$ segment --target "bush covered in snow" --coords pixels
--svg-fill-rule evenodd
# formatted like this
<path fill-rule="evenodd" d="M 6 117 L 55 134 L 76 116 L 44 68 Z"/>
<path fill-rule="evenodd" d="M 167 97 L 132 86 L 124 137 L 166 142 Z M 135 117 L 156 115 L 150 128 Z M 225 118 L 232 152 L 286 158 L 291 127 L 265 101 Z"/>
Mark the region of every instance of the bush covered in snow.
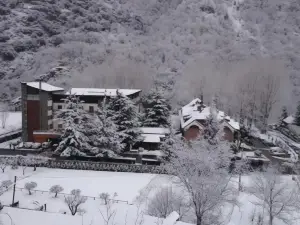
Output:
<path fill-rule="evenodd" d="M 1 188 L 5 188 L 6 189 L 10 188 L 13 183 L 11 180 L 5 180 L 1 182 Z"/>
<path fill-rule="evenodd" d="M 52 193 L 55 193 L 55 196 L 54 197 L 56 198 L 58 194 L 59 193 L 63 191 L 64 190 L 63 187 L 62 187 L 59 185 L 53 185 L 50 189 L 49 191 Z"/>
<path fill-rule="evenodd" d="M 35 182 L 27 182 L 26 184 L 25 182 L 24 188 L 28 191 L 29 195 L 32 195 L 32 190 L 36 188 L 37 187 L 37 183 Z"/>

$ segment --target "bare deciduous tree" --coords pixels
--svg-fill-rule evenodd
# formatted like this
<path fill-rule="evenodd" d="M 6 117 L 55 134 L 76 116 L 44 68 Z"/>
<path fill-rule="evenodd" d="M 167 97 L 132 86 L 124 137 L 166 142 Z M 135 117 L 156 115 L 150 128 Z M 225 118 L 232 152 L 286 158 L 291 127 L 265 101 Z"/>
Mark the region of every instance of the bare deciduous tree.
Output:
<path fill-rule="evenodd" d="M 52 193 L 55 193 L 55 196 L 54 197 L 56 198 L 58 194 L 58 193 L 62 192 L 64 190 L 62 186 L 58 185 L 53 185 L 50 189 L 49 191 Z"/>
<path fill-rule="evenodd" d="M 280 220 L 288 224 L 296 219 L 295 214 L 300 208 L 299 196 L 298 195 L 295 188 L 291 187 L 288 183 L 284 181 L 279 173 L 273 168 L 268 168 L 266 172 L 263 172 L 256 175 L 253 180 L 253 184 L 247 190 L 256 197 L 258 201 L 252 202 L 256 205 L 259 206 L 261 210 L 268 215 L 263 215 L 268 218 L 269 225 L 274 225 L 274 219 Z"/>
<path fill-rule="evenodd" d="M 87 198 L 87 197 L 81 195 L 81 190 L 79 189 L 73 189 L 70 193 L 70 195 L 66 197 L 65 198 L 65 203 L 67 204 L 70 211 L 72 215 L 74 215 L 78 212 L 79 208 L 80 205 L 86 202 Z"/>
<path fill-rule="evenodd" d="M 155 194 L 153 198 L 151 198 L 149 203 L 148 204 L 147 213 L 152 216 L 163 218 L 166 218 L 171 212 L 175 211 L 179 214 L 180 218 L 180 219 L 185 216 L 185 214 L 189 211 L 190 207 L 190 205 L 185 195 L 181 193 L 177 192 L 170 187 L 163 187 L 158 190 Z"/>
<path fill-rule="evenodd" d="M 35 188 L 37 187 L 37 183 L 35 182 L 28 182 L 26 183 L 25 183 L 24 187 L 27 191 L 28 190 L 29 195 L 32 195 L 32 192 L 31 191 Z"/>
<path fill-rule="evenodd" d="M 230 185 L 231 177 L 229 173 L 229 168 L 231 164 L 231 159 L 232 155 L 230 151 L 230 147 L 227 142 L 222 139 L 223 133 L 219 130 L 215 109 L 208 121 L 204 135 L 196 141 L 191 142 L 187 142 L 180 139 L 174 140 L 173 143 L 171 156 L 167 165 L 167 169 L 179 179 L 182 185 L 188 193 L 190 198 L 190 201 L 194 210 L 197 222 L 196 225 L 211 224 L 217 224 L 224 218 L 220 218 L 221 214 L 221 208 L 226 204 L 230 203 L 235 204 L 236 202 L 236 190 Z"/>
<path fill-rule="evenodd" d="M 107 193 L 103 193 L 99 195 L 102 200 L 104 200 L 104 210 L 100 209 L 100 213 L 102 218 L 105 225 L 115 225 L 115 221 L 116 211 L 113 207 L 114 199 L 109 199 L 109 196 L 111 196 Z"/>

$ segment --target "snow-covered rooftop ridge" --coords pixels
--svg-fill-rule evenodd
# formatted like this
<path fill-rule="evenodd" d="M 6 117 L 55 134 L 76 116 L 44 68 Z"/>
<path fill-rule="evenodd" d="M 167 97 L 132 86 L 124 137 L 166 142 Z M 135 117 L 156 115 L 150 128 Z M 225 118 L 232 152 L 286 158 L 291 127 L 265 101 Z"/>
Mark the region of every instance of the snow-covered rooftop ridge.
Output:
<path fill-rule="evenodd" d="M 196 98 L 186 105 L 182 107 L 180 112 L 181 116 L 181 127 L 184 128 L 190 124 L 194 121 L 201 120 L 206 120 L 209 116 L 211 112 L 211 108 L 210 107 L 203 104 L 202 105 L 202 101 L 198 98 Z M 231 118 L 222 111 L 218 110 L 217 119 L 220 120 L 225 120 L 233 129 L 238 130 L 240 129 L 239 123 L 233 119 Z"/>
<path fill-rule="evenodd" d="M 288 124 L 293 124 L 295 119 L 294 120 L 294 115 L 289 115 L 291 116 L 286 117 L 283 121 Z"/>
<path fill-rule="evenodd" d="M 141 131 L 141 133 L 146 134 L 166 134 L 170 133 L 170 129 L 166 128 L 156 127 L 143 127 L 139 128 Z"/>
<path fill-rule="evenodd" d="M 65 90 L 64 89 L 59 87 L 54 86 L 44 82 L 41 82 L 41 90 L 48 92 L 61 91 Z M 23 82 L 28 86 L 38 89 L 40 88 L 40 82 Z"/>
<path fill-rule="evenodd" d="M 71 88 L 70 90 L 65 93 L 68 94 L 82 95 L 89 96 L 116 96 L 118 91 L 122 94 L 126 96 L 134 94 L 141 91 L 140 89 L 109 89 L 91 88 Z"/>
<path fill-rule="evenodd" d="M 161 142 L 161 138 L 165 137 L 165 135 L 161 134 L 141 134 L 141 135 L 144 139 L 143 138 L 143 142 L 148 143 L 159 143 Z"/>
<path fill-rule="evenodd" d="M 21 96 L 17 97 L 11 100 L 11 102 L 12 104 L 16 104 L 21 102 Z"/>

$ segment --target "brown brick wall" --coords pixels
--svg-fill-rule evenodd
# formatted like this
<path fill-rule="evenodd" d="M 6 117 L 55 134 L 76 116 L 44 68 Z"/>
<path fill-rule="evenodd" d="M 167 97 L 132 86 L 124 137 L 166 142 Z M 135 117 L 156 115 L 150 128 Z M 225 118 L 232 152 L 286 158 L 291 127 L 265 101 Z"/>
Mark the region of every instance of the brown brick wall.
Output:
<path fill-rule="evenodd" d="M 201 133 L 198 127 L 196 126 L 191 126 L 189 129 L 184 132 L 184 138 L 187 140 L 194 140 L 198 138 Z M 232 142 L 233 142 L 234 138 L 233 132 L 227 127 L 224 127 L 224 139 L 229 141 Z"/>
<path fill-rule="evenodd" d="M 36 130 L 40 130 L 40 120 L 39 101 L 27 100 L 27 124 L 28 140 L 29 142 L 33 142 L 34 141 L 33 136 L 33 131 Z"/>
<path fill-rule="evenodd" d="M 198 127 L 196 126 L 192 126 L 184 132 L 184 138 L 187 140 L 194 140 L 200 135 L 200 131 Z"/>
<path fill-rule="evenodd" d="M 223 132 L 224 130 L 224 139 L 228 141 L 233 142 L 234 138 L 234 134 L 233 133 L 228 127 L 224 127 Z"/>

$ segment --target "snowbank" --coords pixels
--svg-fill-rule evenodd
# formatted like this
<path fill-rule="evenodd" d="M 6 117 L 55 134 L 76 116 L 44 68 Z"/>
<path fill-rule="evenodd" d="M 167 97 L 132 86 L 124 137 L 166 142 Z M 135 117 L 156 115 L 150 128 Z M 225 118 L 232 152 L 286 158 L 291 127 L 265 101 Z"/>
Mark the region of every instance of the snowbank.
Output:
<path fill-rule="evenodd" d="M 4 207 L 4 208 L 1 213 L 1 217 L 0 217 L 3 223 L 3 225 L 9 225 L 13 224 L 18 225 L 55 225 L 82 225 L 81 222 L 82 218 L 79 216 L 66 215 L 59 213 L 50 213 L 38 211 L 21 209 L 16 208 Z"/>

